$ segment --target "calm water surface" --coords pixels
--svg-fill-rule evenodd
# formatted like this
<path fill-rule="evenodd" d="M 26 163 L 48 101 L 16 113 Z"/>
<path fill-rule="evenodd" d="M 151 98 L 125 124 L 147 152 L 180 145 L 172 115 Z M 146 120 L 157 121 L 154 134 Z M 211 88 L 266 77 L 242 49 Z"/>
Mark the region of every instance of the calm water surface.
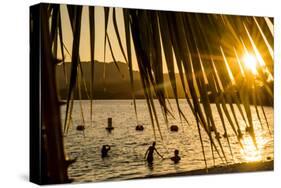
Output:
<path fill-rule="evenodd" d="M 93 122 L 90 121 L 90 101 L 81 101 L 85 123 L 85 136 L 80 132 L 76 130 L 76 126 L 83 123 L 79 101 L 75 101 L 72 115 L 73 123 L 70 127 L 68 133 L 64 138 L 64 142 L 66 155 L 70 158 L 74 158 L 78 157 L 76 162 L 69 167 L 68 172 L 69 176 L 77 182 L 99 181 L 128 179 L 138 177 L 142 177 L 152 174 L 160 175 L 197 169 L 201 169 L 205 167 L 203 156 L 195 119 L 193 117 L 189 109 L 185 100 L 180 100 L 180 104 L 188 120 L 190 125 L 178 118 L 176 106 L 173 100 L 170 101 L 176 119 L 169 117 L 169 125 L 174 124 L 179 126 L 179 132 L 170 132 L 165 123 L 159 105 L 156 106 L 160 123 L 163 141 L 156 130 L 157 150 L 166 158 L 172 157 L 175 149 L 179 149 L 181 158 L 180 164 L 174 165 L 169 159 L 163 160 L 155 155 L 153 168 L 149 168 L 144 161 L 144 155 L 148 147 L 154 140 L 154 136 L 148 111 L 145 100 L 137 100 L 138 122 L 137 122 L 133 106 L 131 100 L 97 100 L 93 102 Z M 267 156 L 273 159 L 273 138 L 268 131 L 265 120 L 259 107 L 262 123 L 262 127 L 257 117 L 254 108 L 251 108 L 253 116 L 255 130 L 257 138 L 258 148 L 255 147 L 250 136 L 245 133 L 243 141 L 244 145 L 244 150 L 242 150 L 227 121 L 230 138 L 229 138 L 234 156 L 232 160 L 226 138 L 220 138 L 229 163 L 238 163 L 248 161 L 255 161 L 266 160 Z M 203 144 L 204 142 L 208 166 L 214 166 L 211 148 L 207 136 L 203 132 Z M 269 107 L 265 107 L 265 111 L 267 116 L 271 132 L 273 132 L 273 108 Z M 108 143 L 111 147 L 108 158 L 102 160 L 100 154 L 101 146 Z M 223 134 L 223 130 L 219 116 L 214 105 L 212 105 L 213 114 L 220 133 Z M 109 134 L 105 129 L 108 117 L 112 117 L 113 125 L 116 128 Z M 215 165 L 225 165 L 225 164 L 215 152 Z M 135 130 L 136 123 L 140 123 L 144 125 L 144 131 L 140 132 Z M 241 126 L 245 129 L 245 124 L 239 113 L 236 113 Z M 62 119 L 64 123 L 65 107 L 61 109 Z"/>

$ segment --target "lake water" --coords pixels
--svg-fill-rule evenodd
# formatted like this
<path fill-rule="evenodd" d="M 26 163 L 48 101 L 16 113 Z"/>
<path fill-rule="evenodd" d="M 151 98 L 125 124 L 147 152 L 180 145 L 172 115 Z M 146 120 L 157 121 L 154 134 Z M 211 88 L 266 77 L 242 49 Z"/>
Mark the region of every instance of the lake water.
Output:
<path fill-rule="evenodd" d="M 162 116 L 160 106 L 156 104 L 163 139 L 162 141 L 156 130 L 157 150 L 166 158 L 170 158 L 173 154 L 175 149 L 180 150 L 181 161 L 175 165 L 170 159 L 162 160 L 159 156 L 155 155 L 153 168 L 148 167 L 144 159 L 145 152 L 154 140 L 154 136 L 150 118 L 145 100 L 137 100 L 138 121 L 137 123 L 134 108 L 132 104 L 132 100 L 97 100 L 93 101 L 93 122 L 90 121 L 90 101 L 85 100 L 80 102 L 83 108 L 83 113 L 85 121 L 85 132 L 77 131 L 76 126 L 83 123 L 79 101 L 75 101 L 72 115 L 73 123 L 70 127 L 68 133 L 64 138 L 64 142 L 66 155 L 70 158 L 74 158 L 78 157 L 76 162 L 71 165 L 68 169 L 68 175 L 76 182 L 82 182 L 112 180 L 118 180 L 142 177 L 153 174 L 157 175 L 188 171 L 196 169 L 203 169 L 205 165 L 198 133 L 196 122 L 185 100 L 180 100 L 180 105 L 190 124 L 179 120 L 175 101 L 170 100 L 176 119 L 169 117 L 169 125 L 174 124 L 179 126 L 179 132 L 171 132 L 167 127 Z M 251 107 L 252 112 L 255 132 L 257 138 L 258 148 L 255 147 L 249 135 L 245 133 L 242 141 L 244 144 L 244 150 L 242 150 L 228 123 L 229 137 L 234 156 L 232 160 L 227 143 L 226 138 L 220 138 L 229 163 L 237 163 L 251 161 L 261 161 L 265 160 L 269 157 L 273 160 L 273 138 L 268 131 L 265 120 L 259 107 L 263 130 L 256 115 L 254 107 Z M 214 165 L 209 139 L 201 128 L 208 166 L 210 167 Z M 273 133 L 273 107 L 265 107 L 265 110 L 272 133 Z M 212 105 L 213 114 L 220 133 L 223 134 L 223 130 L 219 116 L 214 105 Z M 110 145 L 109 157 L 102 159 L 100 151 L 103 144 Z M 109 134 L 106 130 L 108 116 L 112 118 L 114 130 Z M 215 155 L 215 165 L 226 165 L 216 153 Z M 139 123 L 144 124 L 144 131 L 140 132 L 136 131 L 135 126 Z M 244 133 L 245 125 L 239 113 L 236 114 Z M 65 106 L 61 110 L 62 123 L 64 122 L 65 112 Z"/>

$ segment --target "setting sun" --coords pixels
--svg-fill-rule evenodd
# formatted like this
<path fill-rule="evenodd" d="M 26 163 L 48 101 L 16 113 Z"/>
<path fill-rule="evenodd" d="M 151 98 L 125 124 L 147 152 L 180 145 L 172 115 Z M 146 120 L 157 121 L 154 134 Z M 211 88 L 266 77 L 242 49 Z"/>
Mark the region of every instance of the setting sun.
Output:
<path fill-rule="evenodd" d="M 257 75 L 257 61 L 255 57 L 255 56 L 252 55 L 247 53 L 248 54 L 244 55 L 243 60 L 244 63 L 246 68 L 251 71 L 254 75 Z"/>

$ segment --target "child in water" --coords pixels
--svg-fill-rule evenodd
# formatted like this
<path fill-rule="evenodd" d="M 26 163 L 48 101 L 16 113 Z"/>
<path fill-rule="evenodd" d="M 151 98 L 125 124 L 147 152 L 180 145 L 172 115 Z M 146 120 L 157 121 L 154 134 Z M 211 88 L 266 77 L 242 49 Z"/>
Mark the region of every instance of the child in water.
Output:
<path fill-rule="evenodd" d="M 108 156 L 108 151 L 111 149 L 109 145 L 103 145 L 101 151 L 101 157 L 103 158 Z"/>
<path fill-rule="evenodd" d="M 157 142 L 153 142 L 152 146 L 149 146 L 149 147 L 146 152 L 145 155 L 146 161 L 147 159 L 148 164 L 151 164 L 149 165 L 153 164 L 153 155 L 155 150 L 157 154 L 163 159 L 163 156 L 159 153 L 155 147 L 156 143 Z"/>
<path fill-rule="evenodd" d="M 181 157 L 179 155 L 179 150 L 176 149 L 174 152 L 174 156 L 170 158 L 176 165 L 181 159 Z"/>

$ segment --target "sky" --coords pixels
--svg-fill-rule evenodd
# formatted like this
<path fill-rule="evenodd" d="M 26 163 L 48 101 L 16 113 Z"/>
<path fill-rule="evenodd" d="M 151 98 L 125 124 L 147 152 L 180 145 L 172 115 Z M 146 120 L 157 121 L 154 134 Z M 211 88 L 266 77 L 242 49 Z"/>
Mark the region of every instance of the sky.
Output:
<path fill-rule="evenodd" d="M 104 61 L 104 37 L 105 31 L 104 11 L 103 7 L 95 6 L 95 21 L 96 25 L 95 42 L 95 60 L 102 62 Z M 89 22 L 89 11 L 88 6 L 83 6 L 82 15 L 81 29 L 80 44 L 80 57 L 81 61 L 90 61 L 90 45 Z M 62 27 L 63 37 L 64 43 L 70 53 L 72 49 L 72 32 L 66 5 L 61 5 Z M 113 25 L 112 13 L 113 12 L 111 7 L 109 15 L 109 19 L 107 31 L 109 36 L 116 61 L 125 62 L 124 58 L 120 49 Z M 121 39 L 125 52 L 126 54 L 126 45 L 124 25 L 122 8 L 117 8 L 116 13 L 117 23 Z M 108 43 L 106 45 L 106 53 L 105 62 L 112 62 L 113 60 Z M 133 66 L 133 70 L 138 70 L 137 62 L 133 45 L 131 45 Z M 66 61 L 71 61 L 71 57 L 65 52 L 66 57 Z M 167 73 L 167 68 L 164 60 L 163 67 L 163 71 Z M 162 49 L 162 59 L 164 59 L 164 54 Z M 177 68 L 175 64 L 175 68 L 177 72 Z M 59 57 L 61 52 L 58 52 Z M 131 39 L 131 43 L 133 43 L 132 38 Z"/>
<path fill-rule="evenodd" d="M 104 12 L 103 7 L 96 7 L 95 10 L 96 35 L 95 38 L 95 60 L 103 62 L 104 60 L 104 38 L 105 34 L 104 30 L 105 30 Z M 90 46 L 89 23 L 89 11 L 88 6 L 83 6 L 82 15 L 81 31 L 80 42 L 80 59 L 83 61 L 90 61 Z M 64 42 L 69 51 L 71 52 L 72 46 L 72 33 L 67 11 L 67 7 L 64 5 L 61 6 L 62 18 L 62 22 Z M 112 19 L 112 8 L 110 11 L 108 26 L 108 30 L 107 28 L 108 33 L 116 60 L 119 61 L 125 62 L 123 56 L 119 47 L 118 41 L 114 29 Z M 117 7 L 116 11 L 117 17 L 117 22 L 120 34 L 121 40 L 123 44 L 124 50 L 126 51 L 124 26 L 122 9 Z M 105 62 L 112 62 L 113 60 L 110 51 L 108 43 L 106 45 L 106 53 Z M 70 61 L 71 57 L 66 52 L 66 61 Z M 134 70 L 138 66 L 134 62 Z M 133 61 L 136 61 L 134 54 Z"/>
<path fill-rule="evenodd" d="M 95 27 L 96 31 L 95 35 L 95 60 L 102 62 L 112 62 L 113 60 L 108 43 L 106 43 L 106 53 L 104 58 L 104 44 L 105 28 L 104 11 L 103 7 L 95 6 Z M 83 6 L 82 15 L 81 29 L 80 44 L 80 57 L 81 61 L 90 61 L 90 50 L 89 17 L 89 11 L 88 6 Z M 63 32 L 63 37 L 64 43 L 70 53 L 71 53 L 72 49 L 72 32 L 69 19 L 66 5 L 61 5 L 62 28 Z M 117 38 L 114 29 L 112 15 L 113 11 L 110 7 L 108 26 L 107 31 L 112 47 L 114 55 L 117 61 L 126 62 L 121 52 Z M 116 13 L 117 23 L 121 39 L 125 52 L 127 51 L 126 46 L 124 24 L 123 17 L 122 8 L 116 8 Z M 131 38 L 131 45 L 133 68 L 134 70 L 138 70 L 137 62 L 133 45 L 132 36 Z M 162 48 L 163 72 L 168 73 L 163 50 Z M 65 52 L 67 62 L 71 61 L 71 56 Z M 175 72 L 179 71 L 175 62 Z M 273 25 L 269 28 L 273 31 Z M 175 56 L 173 61 L 176 62 Z M 59 57 L 61 52 L 58 52 Z M 268 19 L 265 21 L 269 21 Z"/>

